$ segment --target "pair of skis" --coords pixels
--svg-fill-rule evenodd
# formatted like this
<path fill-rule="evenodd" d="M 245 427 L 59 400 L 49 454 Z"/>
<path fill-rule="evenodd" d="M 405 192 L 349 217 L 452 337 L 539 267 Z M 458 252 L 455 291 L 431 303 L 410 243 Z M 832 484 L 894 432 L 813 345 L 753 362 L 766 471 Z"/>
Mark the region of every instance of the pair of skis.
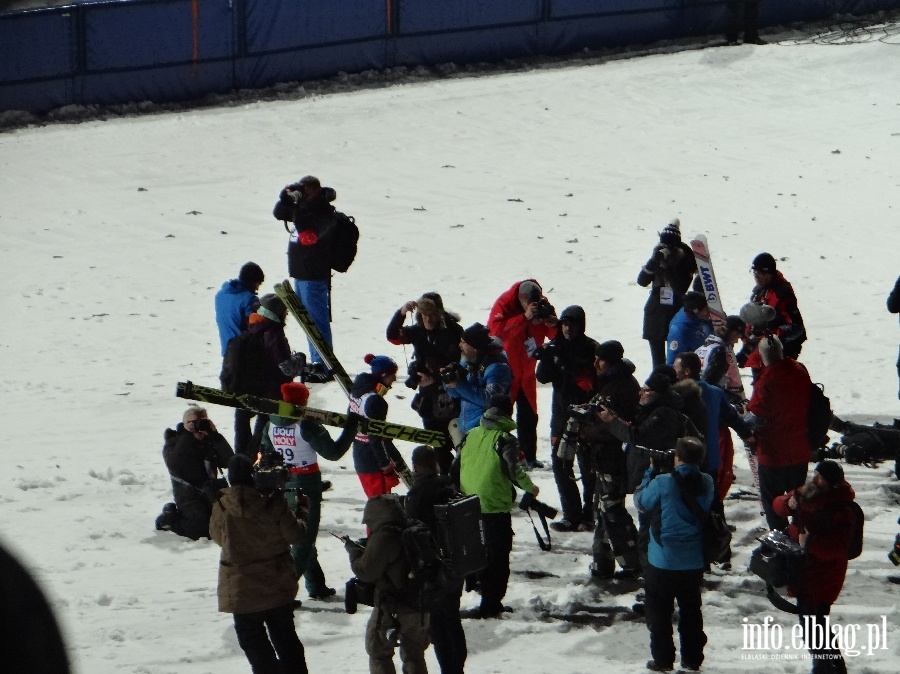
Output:
<path fill-rule="evenodd" d="M 727 316 L 723 306 L 711 260 L 708 243 L 706 236 L 698 233 L 690 243 L 696 261 L 700 282 L 707 300 L 713 324 L 717 327 L 725 323 Z M 741 400 L 746 400 L 746 394 L 732 349 L 727 349 L 726 353 L 728 365 L 726 379 L 728 391 L 740 397 Z M 756 455 L 751 453 L 748 457 L 748 461 L 757 491 L 759 487 L 758 467 Z"/>
<path fill-rule="evenodd" d="M 177 383 L 176 396 L 180 398 L 245 409 L 261 414 L 272 415 L 298 420 L 312 420 L 329 426 L 342 428 L 347 424 L 348 416 L 342 413 L 248 395 L 240 395 L 186 381 Z M 443 432 L 396 424 L 385 420 L 367 419 L 365 432 L 372 435 L 434 446 L 440 446 L 446 442 L 446 436 Z"/>

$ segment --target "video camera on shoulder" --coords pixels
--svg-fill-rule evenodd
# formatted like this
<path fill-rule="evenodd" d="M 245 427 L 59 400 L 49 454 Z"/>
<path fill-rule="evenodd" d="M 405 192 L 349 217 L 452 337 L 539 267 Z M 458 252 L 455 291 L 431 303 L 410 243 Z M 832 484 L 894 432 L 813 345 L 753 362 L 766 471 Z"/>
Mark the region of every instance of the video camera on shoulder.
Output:
<path fill-rule="evenodd" d="M 254 477 L 257 489 L 261 492 L 267 494 L 271 494 L 277 491 L 283 492 L 290 473 L 288 468 L 284 466 L 284 458 L 278 451 L 263 452 L 256 466 Z"/>

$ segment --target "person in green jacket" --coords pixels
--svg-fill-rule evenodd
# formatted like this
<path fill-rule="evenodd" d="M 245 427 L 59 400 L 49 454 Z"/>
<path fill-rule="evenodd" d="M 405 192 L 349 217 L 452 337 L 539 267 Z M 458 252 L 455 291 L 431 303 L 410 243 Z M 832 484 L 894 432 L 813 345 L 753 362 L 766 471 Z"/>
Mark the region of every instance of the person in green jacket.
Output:
<path fill-rule="evenodd" d="M 478 426 L 469 432 L 454 463 L 452 472 L 462 492 L 468 495 L 477 494 L 480 500 L 489 565 L 479 573 L 481 588 L 481 602 L 479 607 L 470 613 L 470 617 L 493 618 L 511 610 L 501 604 L 508 585 L 513 534 L 511 512 L 516 503 L 515 485 L 537 497 L 539 490 L 528 477 L 517 440 L 511 433 L 517 426 L 511 418 L 512 405 L 508 397 L 502 396 L 491 401 L 492 405 L 483 415 Z"/>
<path fill-rule="evenodd" d="M 335 462 L 343 457 L 351 446 L 357 430 L 358 418 L 353 415 L 337 440 L 333 440 L 322 424 L 307 420 L 299 421 L 272 415 L 264 431 L 262 441 L 263 454 L 275 451 L 283 457 L 285 466 L 291 473 L 285 487 L 285 493 L 291 508 L 295 506 L 298 490 L 310 498 L 310 505 L 306 535 L 302 541 L 290 547 L 297 576 L 303 576 L 306 589 L 312 599 L 323 600 L 336 594 L 336 589 L 327 586 L 325 577 L 317 558 L 316 541 L 320 521 L 322 494 L 322 480 L 318 462 L 318 456 Z M 295 405 L 306 406 L 310 392 L 304 383 L 289 382 L 281 385 L 282 399 Z"/>

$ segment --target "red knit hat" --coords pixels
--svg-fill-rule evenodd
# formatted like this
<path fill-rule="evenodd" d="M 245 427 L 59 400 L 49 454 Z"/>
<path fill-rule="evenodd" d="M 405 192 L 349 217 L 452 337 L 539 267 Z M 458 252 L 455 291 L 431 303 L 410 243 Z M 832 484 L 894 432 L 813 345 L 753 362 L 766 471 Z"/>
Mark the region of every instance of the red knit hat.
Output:
<path fill-rule="evenodd" d="M 282 399 L 286 402 L 305 407 L 308 401 L 310 392 L 308 388 L 305 384 L 297 382 L 288 382 L 281 385 L 281 389 Z"/>

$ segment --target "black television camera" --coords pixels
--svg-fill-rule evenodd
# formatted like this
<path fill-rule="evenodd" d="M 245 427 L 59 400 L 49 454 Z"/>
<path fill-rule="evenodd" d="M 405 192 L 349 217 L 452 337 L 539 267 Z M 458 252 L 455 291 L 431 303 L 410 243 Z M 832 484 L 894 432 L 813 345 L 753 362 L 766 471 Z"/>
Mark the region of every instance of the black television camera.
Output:
<path fill-rule="evenodd" d="M 261 492 L 267 494 L 272 494 L 278 491 L 283 492 L 289 475 L 289 469 L 284 466 L 284 459 L 282 455 L 276 451 L 262 452 L 262 454 L 255 468 L 254 478 L 257 489 Z"/>

